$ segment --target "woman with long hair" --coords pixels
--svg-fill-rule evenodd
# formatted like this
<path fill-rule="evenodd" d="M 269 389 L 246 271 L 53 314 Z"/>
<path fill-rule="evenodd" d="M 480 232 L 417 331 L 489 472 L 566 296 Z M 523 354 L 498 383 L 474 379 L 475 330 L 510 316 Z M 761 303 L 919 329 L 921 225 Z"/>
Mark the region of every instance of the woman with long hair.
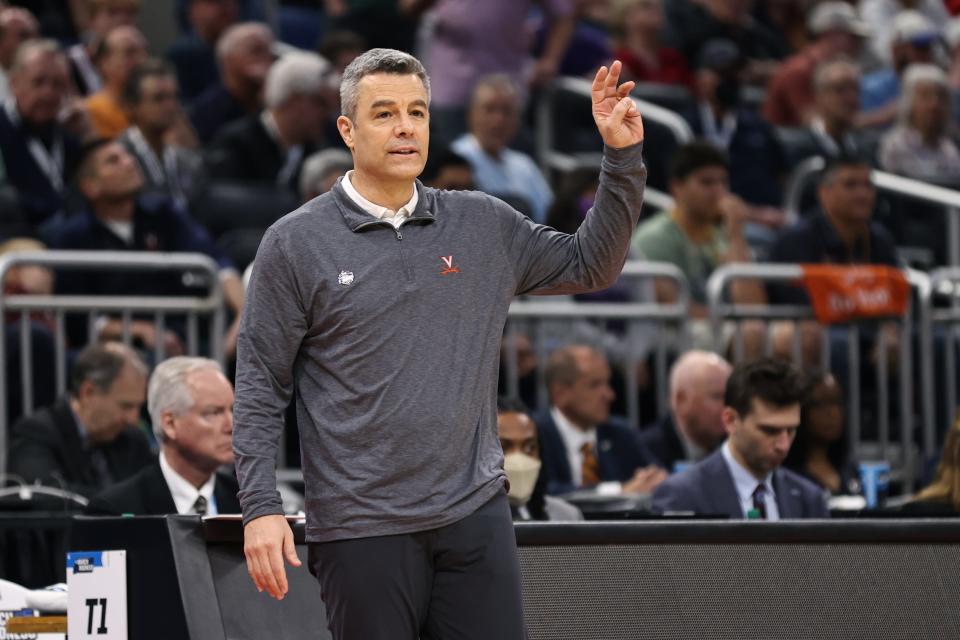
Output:
<path fill-rule="evenodd" d="M 928 515 L 960 515 L 960 417 L 953 424 L 946 435 L 943 448 L 943 452 L 934 481 L 929 485 L 917 493 L 913 501 L 904 505 L 903 510 L 909 513 Z"/>

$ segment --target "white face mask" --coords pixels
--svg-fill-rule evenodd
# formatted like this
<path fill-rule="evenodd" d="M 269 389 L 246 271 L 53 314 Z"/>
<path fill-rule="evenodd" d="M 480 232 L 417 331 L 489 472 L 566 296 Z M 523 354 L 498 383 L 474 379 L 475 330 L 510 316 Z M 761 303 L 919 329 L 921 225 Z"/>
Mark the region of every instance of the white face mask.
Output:
<path fill-rule="evenodd" d="M 523 453 L 512 453 L 505 456 L 504 461 L 504 469 L 508 477 L 510 485 L 508 497 L 509 502 L 516 506 L 524 505 L 529 501 L 537 481 L 541 467 L 541 461 Z"/>

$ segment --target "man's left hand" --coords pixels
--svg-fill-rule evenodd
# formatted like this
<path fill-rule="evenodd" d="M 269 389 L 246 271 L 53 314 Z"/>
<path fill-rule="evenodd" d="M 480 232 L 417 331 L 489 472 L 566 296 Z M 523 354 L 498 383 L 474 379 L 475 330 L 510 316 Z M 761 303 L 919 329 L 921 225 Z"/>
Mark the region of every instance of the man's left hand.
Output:
<path fill-rule="evenodd" d="M 629 95 L 636 84 L 632 81 L 617 85 L 623 64 L 619 61 L 614 61 L 609 68 L 602 66 L 598 71 L 593 82 L 592 89 L 593 114 L 595 122 L 605 144 L 612 148 L 624 148 L 641 142 L 644 138 L 644 129 L 641 115 Z"/>

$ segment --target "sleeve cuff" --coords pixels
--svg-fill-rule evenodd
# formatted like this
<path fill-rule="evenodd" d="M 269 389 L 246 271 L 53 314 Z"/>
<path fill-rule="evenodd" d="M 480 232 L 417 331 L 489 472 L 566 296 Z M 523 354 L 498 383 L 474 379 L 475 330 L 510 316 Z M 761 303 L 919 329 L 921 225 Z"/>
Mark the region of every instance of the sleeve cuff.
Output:
<path fill-rule="evenodd" d="M 643 161 L 642 154 L 644 142 L 639 143 L 619 149 L 612 148 L 605 145 L 603 152 L 602 169 L 609 171 L 616 171 L 628 169 L 640 169 L 643 165 Z"/>

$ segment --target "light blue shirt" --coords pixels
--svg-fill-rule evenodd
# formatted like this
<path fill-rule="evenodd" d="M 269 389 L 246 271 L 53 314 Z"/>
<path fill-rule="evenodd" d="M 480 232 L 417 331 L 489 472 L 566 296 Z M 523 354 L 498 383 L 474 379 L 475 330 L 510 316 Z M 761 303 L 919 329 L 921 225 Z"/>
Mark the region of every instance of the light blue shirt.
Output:
<path fill-rule="evenodd" d="M 473 170 L 475 183 L 478 189 L 491 195 L 516 196 L 523 198 L 531 207 L 531 216 L 536 222 L 543 223 L 553 199 L 552 191 L 537 166 L 529 156 L 521 152 L 504 148 L 498 159 L 486 153 L 480 146 L 474 135 L 466 133 L 451 144 L 451 149 L 468 160 Z"/>
<path fill-rule="evenodd" d="M 730 448 L 729 440 L 726 440 L 721 448 L 721 452 L 733 479 L 744 518 L 753 507 L 753 492 L 760 483 L 751 472 L 738 463 L 734 457 Z M 763 480 L 765 491 L 764 499 L 768 521 L 774 521 L 779 520 L 779 513 L 775 494 L 772 483 L 772 471 Z"/>

